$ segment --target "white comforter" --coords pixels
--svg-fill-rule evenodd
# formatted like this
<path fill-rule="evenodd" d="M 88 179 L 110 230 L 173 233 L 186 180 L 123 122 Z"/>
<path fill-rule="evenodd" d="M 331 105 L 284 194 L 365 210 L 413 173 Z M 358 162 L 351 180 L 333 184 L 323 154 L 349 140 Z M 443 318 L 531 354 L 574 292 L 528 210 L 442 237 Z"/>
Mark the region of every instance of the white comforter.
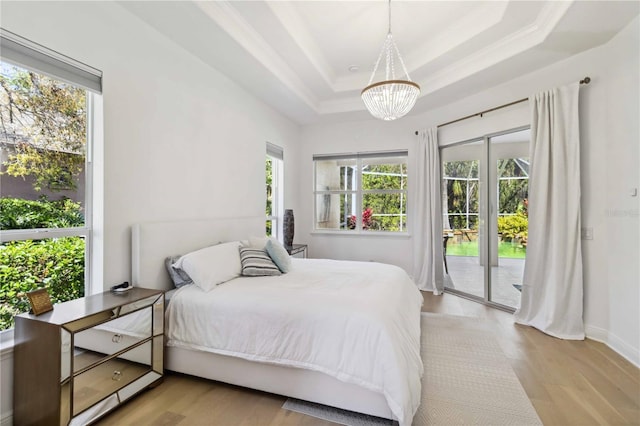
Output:
<path fill-rule="evenodd" d="M 423 368 L 420 356 L 420 311 L 423 299 L 416 286 L 400 267 L 376 263 L 307 259 L 293 259 L 292 271 L 279 277 L 240 277 L 218 286 L 208 293 L 193 285 L 180 288 L 173 296 L 166 312 L 168 345 L 201 350 L 253 360 L 319 371 L 346 382 L 353 383 L 384 395 L 391 410 L 402 426 L 410 425 L 420 401 Z"/>

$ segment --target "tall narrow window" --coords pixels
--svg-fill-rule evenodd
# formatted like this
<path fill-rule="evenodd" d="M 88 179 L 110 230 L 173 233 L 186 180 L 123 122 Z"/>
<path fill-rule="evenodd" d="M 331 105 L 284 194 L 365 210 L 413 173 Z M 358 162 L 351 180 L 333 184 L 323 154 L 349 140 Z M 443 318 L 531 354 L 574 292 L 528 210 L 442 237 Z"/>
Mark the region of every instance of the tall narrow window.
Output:
<path fill-rule="evenodd" d="M 315 230 L 407 232 L 407 151 L 387 152 L 360 153 L 331 155 L 314 155 L 315 175 Z"/>
<path fill-rule="evenodd" d="M 100 92 L 101 78 L 99 72 L 3 30 L 0 39 L 0 228 L 0 330 L 11 328 L 15 314 L 27 311 L 29 306 L 25 293 L 40 288 L 45 288 L 54 303 L 70 300 L 84 295 L 87 288 L 90 260 L 92 194 L 91 189 L 92 163 L 89 113 L 95 94 Z"/>
<path fill-rule="evenodd" d="M 276 145 L 267 142 L 266 165 L 266 234 L 282 240 L 282 232 L 281 219 L 283 211 L 283 149 Z"/>

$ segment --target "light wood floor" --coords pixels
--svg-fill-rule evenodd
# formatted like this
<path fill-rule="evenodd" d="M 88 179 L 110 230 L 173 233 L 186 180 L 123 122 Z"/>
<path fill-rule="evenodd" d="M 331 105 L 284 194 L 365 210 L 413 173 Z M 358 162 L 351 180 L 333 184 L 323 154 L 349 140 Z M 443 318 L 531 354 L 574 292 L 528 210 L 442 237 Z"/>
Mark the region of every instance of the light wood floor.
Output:
<path fill-rule="evenodd" d="M 534 406 L 545 425 L 640 425 L 640 370 L 604 345 L 593 341 L 565 341 L 547 336 L 532 328 L 515 325 L 511 315 L 449 294 L 434 296 L 430 293 L 423 293 L 425 301 L 422 311 L 483 318 L 495 325 L 495 332 L 501 346 Z M 99 422 L 100 425 L 208 425 L 324 426 L 332 423 L 288 411 L 280 408 L 287 398 L 187 376 L 169 373 L 161 385 L 143 393 Z"/>

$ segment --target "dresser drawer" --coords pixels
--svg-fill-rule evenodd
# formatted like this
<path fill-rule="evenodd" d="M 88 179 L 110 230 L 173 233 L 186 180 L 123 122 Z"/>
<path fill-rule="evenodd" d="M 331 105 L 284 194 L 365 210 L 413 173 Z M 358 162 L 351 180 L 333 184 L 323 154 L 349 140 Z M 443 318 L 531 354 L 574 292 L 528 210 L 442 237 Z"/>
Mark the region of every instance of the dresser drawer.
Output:
<path fill-rule="evenodd" d="M 74 339 L 74 372 L 78 372 L 96 362 L 101 358 L 106 357 L 127 349 L 151 337 L 152 306 L 147 308 L 122 316 L 95 327 L 75 334 Z M 131 357 L 131 353 L 124 356 L 124 358 L 139 362 L 145 361 Z"/>
<path fill-rule="evenodd" d="M 73 385 L 73 416 L 77 415 L 106 397 L 126 386 L 151 371 L 152 347 L 152 341 L 147 342 L 132 349 L 120 357 L 111 359 L 93 367 L 75 377 Z M 142 363 L 128 360 L 124 357 L 142 359 Z"/>

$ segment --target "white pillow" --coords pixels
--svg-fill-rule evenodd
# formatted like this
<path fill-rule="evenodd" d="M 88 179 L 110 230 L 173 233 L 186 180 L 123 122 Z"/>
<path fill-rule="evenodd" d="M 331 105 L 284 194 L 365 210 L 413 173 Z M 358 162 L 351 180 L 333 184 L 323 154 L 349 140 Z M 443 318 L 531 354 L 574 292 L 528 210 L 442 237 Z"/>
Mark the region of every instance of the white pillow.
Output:
<path fill-rule="evenodd" d="M 187 254 L 181 257 L 173 266 L 186 272 L 196 285 L 205 291 L 209 291 L 219 284 L 223 283 L 241 275 L 241 266 L 239 252 L 240 243 L 236 241 L 216 245 L 204 248 Z"/>
<path fill-rule="evenodd" d="M 249 240 L 249 247 L 256 248 L 264 250 L 268 241 L 269 241 L 270 237 L 264 236 L 262 237 L 250 236 L 248 242 Z"/>

